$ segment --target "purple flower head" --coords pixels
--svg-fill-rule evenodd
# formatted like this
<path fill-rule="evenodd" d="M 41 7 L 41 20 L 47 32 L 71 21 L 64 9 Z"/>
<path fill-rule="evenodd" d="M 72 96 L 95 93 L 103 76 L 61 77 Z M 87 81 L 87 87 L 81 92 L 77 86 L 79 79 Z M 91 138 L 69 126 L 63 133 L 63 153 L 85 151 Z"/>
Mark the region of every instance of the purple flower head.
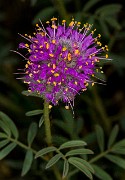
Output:
<path fill-rule="evenodd" d="M 25 66 L 25 71 L 24 82 L 27 83 L 29 88 L 28 91 L 41 95 L 49 102 L 56 105 L 60 99 L 64 102 L 69 104 L 72 101 L 74 101 L 75 96 L 81 92 L 87 90 L 87 87 L 89 84 L 94 85 L 93 77 L 95 73 L 95 70 L 98 70 L 97 63 L 102 59 L 108 58 L 108 56 L 105 52 L 108 51 L 108 46 L 102 47 L 99 39 L 101 37 L 100 33 L 95 39 L 93 36 L 95 30 L 90 31 L 91 25 L 87 23 L 82 26 L 80 22 L 76 22 L 73 18 L 68 27 L 66 27 L 66 21 L 63 19 L 62 24 L 56 23 L 57 18 L 51 18 L 51 24 L 48 20 L 46 30 L 41 22 L 41 26 L 36 24 L 37 29 L 33 36 L 33 37 L 26 35 L 26 38 L 30 44 L 20 43 L 19 48 L 24 48 L 28 50 L 27 58 L 27 63 Z M 103 51 L 106 56 L 102 56 Z"/>

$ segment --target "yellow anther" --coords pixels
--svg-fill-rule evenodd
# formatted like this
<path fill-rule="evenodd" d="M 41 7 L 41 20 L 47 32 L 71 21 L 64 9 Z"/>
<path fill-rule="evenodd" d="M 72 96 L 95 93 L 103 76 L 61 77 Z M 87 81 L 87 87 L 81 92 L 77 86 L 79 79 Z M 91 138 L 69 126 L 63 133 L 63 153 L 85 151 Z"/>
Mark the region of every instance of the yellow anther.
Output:
<path fill-rule="evenodd" d="M 42 81 L 38 80 L 36 81 L 39 83 Z"/>
<path fill-rule="evenodd" d="M 38 56 L 34 55 L 34 59 L 35 58 Z"/>
<path fill-rule="evenodd" d="M 107 53 L 105 57 L 108 58 L 108 54 Z"/>
<path fill-rule="evenodd" d="M 31 49 L 28 49 L 28 52 L 31 52 Z"/>
<path fill-rule="evenodd" d="M 32 73 L 31 74 L 30 72 L 29 77 L 32 77 Z"/>
<path fill-rule="evenodd" d="M 35 31 L 33 34 L 36 35 Z"/>
<path fill-rule="evenodd" d="M 50 84 L 49 80 L 47 83 L 48 84 Z"/>
<path fill-rule="evenodd" d="M 92 86 L 94 86 L 94 82 L 93 81 Z"/>
<path fill-rule="evenodd" d="M 27 65 L 26 63 L 25 68 L 28 68 L 28 64 Z"/>
<path fill-rule="evenodd" d="M 28 92 L 31 92 L 31 90 L 28 90 Z"/>
<path fill-rule="evenodd" d="M 62 51 L 66 51 L 67 49 L 68 48 L 64 47 L 63 46 Z"/>
<path fill-rule="evenodd" d="M 69 26 L 73 26 L 74 25 L 74 21 L 71 21 L 69 25 Z"/>
<path fill-rule="evenodd" d="M 62 23 L 65 23 L 66 21 L 67 20 L 62 20 Z"/>
<path fill-rule="evenodd" d="M 27 47 L 29 47 L 29 45 L 27 44 L 24 45 Z"/>
<path fill-rule="evenodd" d="M 38 65 L 38 69 L 39 68 L 42 66 Z"/>
<path fill-rule="evenodd" d="M 104 73 L 102 70 L 101 73 Z"/>
<path fill-rule="evenodd" d="M 30 38 L 31 38 L 31 35 L 27 36 Z"/>
<path fill-rule="evenodd" d="M 26 63 L 30 65 L 32 63 L 30 61 L 26 61 L 28 62 Z"/>
<path fill-rule="evenodd" d="M 86 88 L 85 88 L 81 90 L 84 92 L 85 90 L 86 92 Z"/>
<path fill-rule="evenodd" d="M 86 62 L 86 65 L 88 65 L 88 62 Z"/>
<path fill-rule="evenodd" d="M 68 53 L 68 60 L 71 61 L 71 53 Z"/>
<path fill-rule="evenodd" d="M 49 49 L 49 43 L 46 44 L 46 49 Z"/>
<path fill-rule="evenodd" d="M 35 44 L 34 46 L 33 44 L 33 48 L 36 48 Z"/>
<path fill-rule="evenodd" d="M 50 57 L 54 57 L 54 55 L 53 54 L 49 54 Z"/>
<path fill-rule="evenodd" d="M 47 21 L 45 22 L 48 24 L 51 22 Z"/>
<path fill-rule="evenodd" d="M 57 29 L 57 26 L 53 24 L 51 27 L 54 29 Z"/>
<path fill-rule="evenodd" d="M 41 48 L 44 46 L 42 45 L 38 46 Z"/>
<path fill-rule="evenodd" d="M 35 52 L 38 52 L 38 50 L 35 50 Z"/>
<path fill-rule="evenodd" d="M 56 71 L 52 70 L 51 69 L 51 73 L 54 73 Z"/>
<path fill-rule="evenodd" d="M 41 35 L 44 36 L 47 34 L 45 32 L 41 32 Z"/>
<path fill-rule="evenodd" d="M 55 87 L 57 83 L 54 81 L 53 84 Z"/>
<path fill-rule="evenodd" d="M 52 21 L 56 21 L 58 19 L 53 17 L 51 20 Z"/>
<path fill-rule="evenodd" d="M 35 43 L 38 43 L 38 40 L 34 40 Z"/>
<path fill-rule="evenodd" d="M 78 49 L 76 49 L 74 53 L 76 54 L 74 55 L 79 55 L 80 53 Z"/>
<path fill-rule="evenodd" d="M 52 107 L 52 105 L 49 105 L 49 109 L 53 108 Z"/>
<path fill-rule="evenodd" d="M 82 66 L 83 65 L 79 66 L 79 69 L 83 68 L 82 67 Z"/>
<path fill-rule="evenodd" d="M 96 68 L 96 72 L 99 72 L 98 68 L 97 70 Z"/>
<path fill-rule="evenodd" d="M 85 84 L 86 88 L 89 84 L 87 83 Z"/>
<path fill-rule="evenodd" d="M 61 85 L 61 82 L 59 82 L 58 85 Z"/>
<path fill-rule="evenodd" d="M 68 88 L 65 88 L 66 93 L 68 90 Z"/>
<path fill-rule="evenodd" d="M 89 58 L 91 59 L 92 57 L 90 54 Z"/>
<path fill-rule="evenodd" d="M 57 77 L 60 75 L 57 73 L 55 73 L 54 76 Z"/>
<path fill-rule="evenodd" d="M 50 63 L 48 63 L 48 67 L 50 67 Z"/>
<path fill-rule="evenodd" d="M 76 80 L 75 83 L 76 86 L 78 84 Z"/>
<path fill-rule="evenodd" d="M 56 40 L 53 39 L 52 42 L 54 45 L 56 42 Z"/>
<path fill-rule="evenodd" d="M 102 50 L 105 50 L 105 47 L 102 47 Z"/>
<path fill-rule="evenodd" d="M 92 74 L 92 77 L 94 77 L 94 74 Z"/>
<path fill-rule="evenodd" d="M 54 65 L 53 63 L 53 69 L 57 68 L 56 67 L 55 63 Z"/>
<path fill-rule="evenodd" d="M 80 22 L 76 23 L 79 25 L 82 23 Z"/>
<path fill-rule="evenodd" d="M 65 106 L 65 109 L 68 110 L 69 108 L 69 106 Z"/>
<path fill-rule="evenodd" d="M 38 23 L 37 25 L 36 23 L 36 27 L 39 27 Z"/>
<path fill-rule="evenodd" d="M 99 39 L 101 36 L 101 34 L 98 34 Z"/>
<path fill-rule="evenodd" d="M 40 51 L 41 55 L 43 52 L 44 51 Z"/>
<path fill-rule="evenodd" d="M 65 69 L 66 70 L 68 70 L 67 66 Z"/>

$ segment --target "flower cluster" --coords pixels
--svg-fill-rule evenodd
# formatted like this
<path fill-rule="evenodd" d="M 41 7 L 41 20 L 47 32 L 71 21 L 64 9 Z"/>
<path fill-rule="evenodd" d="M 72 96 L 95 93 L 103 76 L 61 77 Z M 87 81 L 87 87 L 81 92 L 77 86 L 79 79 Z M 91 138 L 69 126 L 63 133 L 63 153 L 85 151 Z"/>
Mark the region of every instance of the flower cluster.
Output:
<path fill-rule="evenodd" d="M 57 23 L 57 18 L 52 18 L 51 22 L 47 21 L 47 26 L 45 29 L 41 21 L 41 25 L 36 24 L 36 32 L 33 36 L 25 35 L 25 37 L 29 42 L 30 44 L 20 43 L 19 48 L 25 48 L 29 51 L 26 57 L 27 63 L 25 66 L 25 71 L 24 82 L 28 84 L 29 88 L 28 91 L 41 95 L 49 102 L 56 105 L 60 99 L 64 102 L 69 103 L 74 100 L 75 96 L 81 92 L 87 89 L 88 84 L 94 85 L 93 76 L 94 78 L 95 70 L 99 69 L 96 64 L 102 59 L 108 58 L 108 53 L 107 55 L 108 47 L 106 46 L 102 47 L 99 39 L 101 36 L 99 33 L 94 39 L 93 35 L 95 30 L 90 31 L 91 25 L 87 23 L 82 26 L 80 22 L 75 21 L 73 18 L 68 27 L 66 25 L 66 20 L 62 20 L 61 24 Z M 105 56 L 101 56 L 103 51 Z"/>

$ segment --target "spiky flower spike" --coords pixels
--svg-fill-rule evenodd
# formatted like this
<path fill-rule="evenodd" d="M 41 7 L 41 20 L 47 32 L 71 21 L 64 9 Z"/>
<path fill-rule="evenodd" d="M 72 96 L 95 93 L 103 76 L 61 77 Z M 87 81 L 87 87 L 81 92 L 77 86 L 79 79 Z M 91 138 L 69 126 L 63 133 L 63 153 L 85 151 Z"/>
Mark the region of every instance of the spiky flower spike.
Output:
<path fill-rule="evenodd" d="M 45 29 L 42 23 L 42 21 L 40 26 L 36 23 L 37 30 L 33 37 L 26 35 L 26 39 L 31 43 L 28 44 L 20 43 L 19 48 L 26 48 L 29 52 L 26 57 L 27 63 L 25 67 L 25 71 L 24 82 L 28 84 L 29 88 L 28 92 L 33 92 L 37 94 L 41 95 L 45 98 L 51 103 L 55 105 L 61 100 L 66 103 L 71 105 L 70 101 L 74 101 L 75 96 L 81 92 L 87 89 L 88 84 L 94 85 L 92 78 L 94 75 L 96 68 L 98 71 L 96 64 L 102 59 L 108 58 L 107 52 L 109 47 L 101 47 L 101 43 L 97 40 L 101 37 L 100 33 L 95 39 L 93 36 L 95 30 L 90 32 L 91 25 L 87 23 L 82 26 L 80 22 L 76 22 L 73 18 L 68 27 L 66 27 L 66 20 L 62 20 L 62 24 L 56 23 L 57 18 L 52 18 L 51 23 L 47 20 L 47 28 Z M 105 56 L 101 56 L 102 52 L 104 52 Z"/>

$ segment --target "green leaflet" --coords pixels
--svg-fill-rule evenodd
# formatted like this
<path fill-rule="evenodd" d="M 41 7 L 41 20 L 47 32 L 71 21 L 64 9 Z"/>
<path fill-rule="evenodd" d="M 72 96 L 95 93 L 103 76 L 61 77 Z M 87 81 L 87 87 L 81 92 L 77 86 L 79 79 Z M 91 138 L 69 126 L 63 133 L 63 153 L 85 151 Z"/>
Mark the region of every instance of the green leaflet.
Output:
<path fill-rule="evenodd" d="M 110 148 L 113 144 L 115 141 L 118 134 L 119 129 L 117 124 L 112 130 L 110 134 L 110 136 L 108 142 L 108 148 Z"/>
<path fill-rule="evenodd" d="M 62 156 L 62 154 L 60 153 L 58 154 L 57 154 L 50 159 L 46 166 L 46 169 L 50 168 L 52 166 L 57 162 L 58 162 L 58 161 Z"/>
<path fill-rule="evenodd" d="M 106 155 L 105 157 L 112 162 L 124 169 L 125 169 L 125 160 L 120 157 L 119 157 L 115 155 Z"/>
<path fill-rule="evenodd" d="M 0 112 L 0 118 L 5 124 L 6 122 L 6 124 L 11 131 L 15 138 L 17 139 L 19 135 L 17 128 L 13 122 L 7 115 L 2 112 Z"/>
<path fill-rule="evenodd" d="M 104 180 L 113 180 L 111 176 L 105 171 L 103 169 L 96 165 L 92 164 L 92 166 L 95 172 L 94 175 L 98 177 L 99 179 Z"/>
<path fill-rule="evenodd" d="M 0 128 L 9 136 L 11 136 L 11 132 L 9 128 L 6 124 L 7 123 L 3 123 L 5 122 L 3 121 L 4 122 L 0 121 Z"/>
<path fill-rule="evenodd" d="M 35 154 L 35 158 L 37 158 L 44 155 L 53 151 L 56 151 L 58 149 L 56 147 L 52 146 L 51 147 L 43 148 L 42 150 L 38 151 L 36 155 Z"/>
<path fill-rule="evenodd" d="M 17 144 L 14 142 L 11 143 L 4 148 L 0 151 L 0 160 L 1 160 L 5 157 L 15 148 Z"/>
<path fill-rule="evenodd" d="M 33 159 L 33 154 L 32 150 L 28 150 L 26 153 L 23 165 L 21 176 L 23 176 L 28 172 L 31 167 Z"/>
<path fill-rule="evenodd" d="M 82 154 L 94 154 L 93 151 L 89 150 L 91 149 L 86 149 L 80 148 L 82 149 L 77 149 L 71 150 L 68 152 L 67 152 L 65 156 L 70 156 Z"/>
<path fill-rule="evenodd" d="M 8 139 L 4 139 L 6 140 L 0 141 L 0 148 L 2 148 L 10 142 Z"/>
<path fill-rule="evenodd" d="M 95 126 L 97 139 L 99 147 L 102 153 L 104 150 L 104 132 L 101 126 L 97 125 Z"/>
<path fill-rule="evenodd" d="M 88 2 L 84 5 L 83 9 L 83 12 L 86 12 L 90 10 L 90 8 L 92 8 L 95 4 L 99 2 L 101 0 L 91 0 L 87 1 Z"/>
<path fill-rule="evenodd" d="M 89 179 L 93 179 L 92 176 L 92 174 L 94 171 L 91 165 L 86 161 L 80 158 L 74 157 L 72 157 L 68 159 L 68 162 L 73 165 L 85 174 Z"/>
<path fill-rule="evenodd" d="M 58 148 L 61 149 L 68 148 L 72 147 L 83 146 L 87 145 L 86 142 L 85 142 L 81 140 L 72 140 L 70 141 L 69 141 L 65 143 L 64 143 Z"/>
<path fill-rule="evenodd" d="M 42 116 L 39 121 L 39 129 L 41 127 L 44 122 L 44 116 Z"/>
<path fill-rule="evenodd" d="M 67 160 L 67 159 L 64 160 L 63 173 L 63 177 L 64 179 L 67 175 L 69 170 L 69 164 Z"/>
<path fill-rule="evenodd" d="M 29 127 L 27 139 L 28 143 L 28 144 L 30 147 L 37 133 L 37 123 L 33 122 L 34 123 L 31 123 L 30 127 Z"/>
<path fill-rule="evenodd" d="M 43 113 L 43 110 L 31 110 L 33 111 L 28 111 L 26 114 L 26 116 L 31 116 L 38 115 Z"/>

